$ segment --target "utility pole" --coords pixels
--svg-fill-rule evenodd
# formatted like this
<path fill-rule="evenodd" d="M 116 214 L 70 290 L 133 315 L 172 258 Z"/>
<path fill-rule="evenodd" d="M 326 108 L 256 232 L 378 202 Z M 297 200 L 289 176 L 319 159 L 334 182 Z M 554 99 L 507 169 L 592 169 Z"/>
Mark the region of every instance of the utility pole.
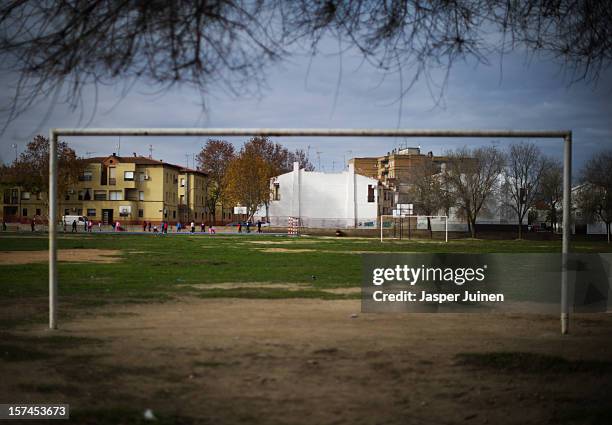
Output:
<path fill-rule="evenodd" d="M 323 152 L 319 151 L 316 151 L 317 157 L 318 167 L 318 171 L 322 171 L 321 166 L 321 159 L 320 154 Z"/>
<path fill-rule="evenodd" d="M 18 145 L 15 143 L 14 143 L 11 145 L 13 149 L 14 147 L 15 153 L 15 160 L 17 163 L 18 157 L 18 150 L 17 152 Z"/>

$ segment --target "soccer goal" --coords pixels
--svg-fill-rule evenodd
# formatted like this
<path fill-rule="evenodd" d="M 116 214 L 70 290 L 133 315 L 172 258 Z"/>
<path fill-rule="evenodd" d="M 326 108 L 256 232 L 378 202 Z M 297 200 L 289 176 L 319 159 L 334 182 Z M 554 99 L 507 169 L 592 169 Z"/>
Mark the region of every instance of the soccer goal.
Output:
<path fill-rule="evenodd" d="M 440 239 L 444 238 L 444 242 L 448 242 L 448 216 L 420 215 L 382 215 L 380 218 L 380 239 L 382 243 L 385 240 L 396 240 L 409 239 L 426 235 L 438 239 L 433 235 L 440 235 Z"/>

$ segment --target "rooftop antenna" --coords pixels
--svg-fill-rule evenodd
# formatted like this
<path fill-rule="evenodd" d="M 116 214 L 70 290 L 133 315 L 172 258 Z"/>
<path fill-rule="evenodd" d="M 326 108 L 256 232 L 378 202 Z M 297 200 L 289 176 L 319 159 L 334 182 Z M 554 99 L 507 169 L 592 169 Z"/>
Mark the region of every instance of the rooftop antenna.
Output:
<path fill-rule="evenodd" d="M 189 168 L 189 157 L 192 155 L 188 153 L 185 154 L 186 160 L 186 168 Z"/>
<path fill-rule="evenodd" d="M 149 146 L 149 159 L 152 159 L 153 153 L 153 147 L 151 143 Z"/>
<path fill-rule="evenodd" d="M 348 155 L 348 160 L 352 159 L 353 153 L 353 151 L 352 150 L 348 150 L 344 153 L 347 155 Z M 344 167 L 347 168 L 348 168 L 348 161 L 345 159 Z"/>
<path fill-rule="evenodd" d="M 318 171 L 322 171 L 321 166 L 321 159 L 320 154 L 323 152 L 319 151 L 316 151 L 318 164 Z"/>
<path fill-rule="evenodd" d="M 19 160 L 18 159 L 18 145 L 15 143 L 14 142 L 11 146 L 13 149 L 14 147 L 15 153 L 15 161 Z"/>
<path fill-rule="evenodd" d="M 118 136 L 118 143 L 117 156 L 122 156 L 120 155 L 121 141 L 121 136 Z"/>
<path fill-rule="evenodd" d="M 85 153 L 86 157 L 90 157 L 91 155 L 97 153 L 93 151 L 88 151 L 86 152 Z"/>
<path fill-rule="evenodd" d="M 335 160 L 332 160 L 332 172 L 335 172 Z"/>

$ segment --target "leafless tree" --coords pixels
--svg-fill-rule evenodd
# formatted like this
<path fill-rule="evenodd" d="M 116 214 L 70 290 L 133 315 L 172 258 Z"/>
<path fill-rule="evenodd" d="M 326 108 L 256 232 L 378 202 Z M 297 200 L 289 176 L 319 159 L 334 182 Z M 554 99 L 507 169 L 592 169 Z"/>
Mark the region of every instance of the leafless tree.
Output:
<path fill-rule="evenodd" d="M 601 72 L 609 68 L 612 57 L 612 12 L 606 0 L 471 0 L 464 1 L 430 0 L 426 1 L 378 0 L 147 0 L 97 1 L 71 0 L 13 0 L 3 2 L 0 8 L 0 52 L 3 70 L 18 74 L 13 100 L 3 111 L 6 124 L 41 99 L 63 100 L 76 109 L 81 103 L 84 86 L 123 82 L 127 93 L 135 81 L 143 81 L 162 90 L 181 82 L 198 90 L 203 98 L 210 87 L 220 87 L 237 96 L 243 96 L 247 90 L 257 91 L 263 82 L 269 65 L 301 49 L 316 55 L 320 41 L 329 36 L 338 40 L 341 50 L 356 49 L 365 60 L 384 73 L 398 72 L 400 76 L 400 98 L 420 76 L 431 80 L 432 71 L 441 70 L 446 77 L 455 61 L 470 60 L 488 63 L 493 54 L 502 54 L 518 48 L 548 56 L 571 70 L 574 79 L 597 79 Z"/>
<path fill-rule="evenodd" d="M 548 210 L 547 215 L 547 219 L 550 223 L 551 231 L 555 229 L 558 221 L 559 209 L 561 205 L 562 199 L 563 167 L 560 161 L 548 158 L 546 160 L 546 165 L 541 180 L 540 189 L 538 199 L 544 203 Z"/>
<path fill-rule="evenodd" d="M 498 189 L 500 176 L 503 171 L 505 160 L 503 153 L 491 146 L 474 149 L 463 148 L 447 154 L 448 160 L 443 177 L 449 189 L 454 194 L 460 213 L 466 218 L 471 236 L 476 237 L 476 223 L 478 215 L 486 209 L 486 202 Z"/>
<path fill-rule="evenodd" d="M 441 210 L 448 212 L 449 207 L 453 202 L 453 195 L 451 191 L 447 190 L 447 186 L 441 172 L 440 165 L 436 163 L 429 158 L 425 158 L 416 164 L 412 169 L 408 183 L 409 188 L 408 193 L 416 214 L 425 215 L 435 215 Z M 427 227 L 431 234 L 431 221 L 429 217 L 427 220 Z"/>
<path fill-rule="evenodd" d="M 518 239 L 522 239 L 522 228 L 525 217 L 530 209 L 534 206 L 540 192 L 540 186 L 543 174 L 546 168 L 546 162 L 539 149 L 535 144 L 526 142 L 519 143 L 510 145 L 507 156 L 507 165 L 505 171 L 505 182 L 504 186 L 507 191 L 509 200 L 508 205 L 514 212 L 518 220 Z"/>
<path fill-rule="evenodd" d="M 578 208 L 583 212 L 588 220 L 599 220 L 605 223 L 608 242 L 610 244 L 611 236 L 612 210 L 612 150 L 604 152 L 600 152 L 596 154 L 588 161 L 583 170 L 581 178 L 583 185 L 578 192 L 577 201 Z"/>

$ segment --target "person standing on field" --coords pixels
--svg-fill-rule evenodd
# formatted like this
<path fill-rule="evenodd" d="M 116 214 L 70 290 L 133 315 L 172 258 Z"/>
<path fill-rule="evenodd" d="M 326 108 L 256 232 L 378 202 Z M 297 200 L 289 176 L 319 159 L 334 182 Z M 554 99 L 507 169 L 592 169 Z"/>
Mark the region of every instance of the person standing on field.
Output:
<path fill-rule="evenodd" d="M 239 222 L 238 227 L 238 233 L 242 233 L 242 224 L 243 223 Z"/>
<path fill-rule="evenodd" d="M 205 224 L 203 221 L 201 224 L 201 232 L 204 233 L 205 233 Z"/>
<path fill-rule="evenodd" d="M 77 232 L 77 224 L 76 220 L 73 220 L 72 225 L 72 232 L 75 233 Z"/>
<path fill-rule="evenodd" d="M 260 219 L 257 222 L 257 231 L 258 233 L 262 233 L 261 227 L 262 225 L 262 223 Z"/>
<path fill-rule="evenodd" d="M 193 220 L 191 223 L 191 232 L 192 234 L 195 233 L 195 223 Z"/>
<path fill-rule="evenodd" d="M 143 232 L 146 232 L 147 224 L 147 222 L 145 221 L 143 221 Z"/>
<path fill-rule="evenodd" d="M 34 217 L 31 221 L 31 231 L 34 232 L 35 232 L 35 221 Z"/>

